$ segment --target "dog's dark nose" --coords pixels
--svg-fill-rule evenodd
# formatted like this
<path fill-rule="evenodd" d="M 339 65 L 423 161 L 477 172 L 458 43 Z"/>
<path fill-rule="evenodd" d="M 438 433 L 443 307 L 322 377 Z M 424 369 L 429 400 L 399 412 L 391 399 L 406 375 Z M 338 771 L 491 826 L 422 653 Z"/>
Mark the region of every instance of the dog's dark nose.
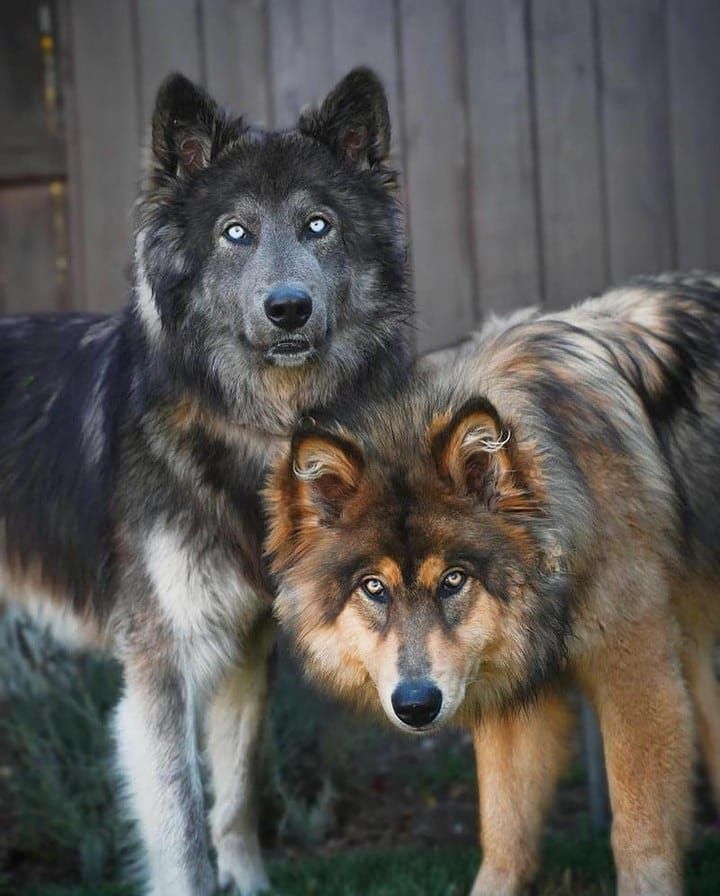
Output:
<path fill-rule="evenodd" d="M 272 291 L 265 301 L 264 306 L 266 315 L 272 323 L 284 330 L 291 331 L 298 329 L 306 323 L 312 313 L 312 300 L 309 294 L 301 288 L 290 286 L 280 286 Z"/>
<path fill-rule="evenodd" d="M 393 709 L 400 720 L 411 727 L 420 728 L 429 724 L 438 716 L 442 703 L 442 693 L 432 682 L 425 680 L 401 682 L 395 689 L 391 698 Z"/>

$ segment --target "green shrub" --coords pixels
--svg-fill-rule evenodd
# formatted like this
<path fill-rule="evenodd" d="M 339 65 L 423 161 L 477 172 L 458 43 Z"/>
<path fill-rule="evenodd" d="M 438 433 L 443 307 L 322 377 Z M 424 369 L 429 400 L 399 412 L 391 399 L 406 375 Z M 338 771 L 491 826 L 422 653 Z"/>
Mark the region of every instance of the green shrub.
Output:
<path fill-rule="evenodd" d="M 55 659 L 49 670 L 62 666 L 62 674 L 54 680 L 47 674 L 43 688 L 41 671 L 36 668 L 33 682 L 24 692 L 16 688 L 5 698 L 0 737 L 7 766 L 3 782 L 7 797 L 12 845 L 28 865 L 52 869 L 54 874 L 73 873 L 82 881 L 94 883 L 116 877 L 127 848 L 128 830 L 119 813 L 116 798 L 117 786 L 112 767 L 112 745 L 107 718 L 120 692 L 120 670 L 111 662 L 87 654 L 75 658 Z"/>

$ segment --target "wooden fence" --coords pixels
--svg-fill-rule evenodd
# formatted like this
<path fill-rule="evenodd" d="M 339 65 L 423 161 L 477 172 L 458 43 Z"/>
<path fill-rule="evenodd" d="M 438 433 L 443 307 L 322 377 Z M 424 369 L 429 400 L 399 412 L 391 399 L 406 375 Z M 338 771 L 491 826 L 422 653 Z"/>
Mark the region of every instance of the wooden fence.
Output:
<path fill-rule="evenodd" d="M 716 0 L 259 0 L 3 0 L 0 21 L 0 310 L 77 307 L 110 310 L 124 302 L 128 286 L 130 212 L 139 175 L 139 146 L 146 136 L 156 85 L 169 70 L 178 69 L 207 86 L 223 103 L 264 124 L 290 125 L 302 105 L 319 99 L 351 65 L 367 63 L 382 73 L 390 96 L 396 161 L 404 172 L 423 348 L 449 344 L 475 325 L 485 313 L 537 302 L 557 308 L 635 273 L 674 267 L 720 267 L 720 2 Z"/>

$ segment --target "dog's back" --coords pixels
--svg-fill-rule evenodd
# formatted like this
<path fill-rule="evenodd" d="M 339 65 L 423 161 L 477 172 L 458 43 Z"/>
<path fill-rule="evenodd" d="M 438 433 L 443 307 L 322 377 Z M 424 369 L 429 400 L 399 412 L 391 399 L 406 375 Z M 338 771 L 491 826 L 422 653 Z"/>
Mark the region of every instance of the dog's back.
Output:
<path fill-rule="evenodd" d="M 718 538 L 720 523 L 720 281 L 710 275 L 669 274 L 657 277 L 644 277 L 570 309 L 529 317 L 490 333 L 435 375 L 456 402 L 479 391 L 485 393 L 502 408 L 519 400 L 524 413 L 543 431 L 560 435 L 578 458 L 593 456 L 595 446 L 602 445 L 658 481 L 658 488 L 670 493 L 683 556 L 701 569 L 719 568 Z"/>
<path fill-rule="evenodd" d="M 5 317 L 0 322 L 0 548 L 0 581 L 14 597 L 29 592 L 47 592 L 63 602 L 71 601 L 73 609 L 84 617 L 107 588 L 110 526 L 118 427 L 129 395 L 131 363 L 126 331 L 126 314 L 110 317 L 82 314 Z"/>
<path fill-rule="evenodd" d="M 638 427 L 649 424 L 669 475 L 677 509 L 683 555 L 697 572 L 720 568 L 718 541 L 720 530 L 720 336 L 720 279 L 699 273 L 638 278 L 623 288 L 587 302 L 567 314 L 568 318 L 590 335 L 606 358 L 606 365 L 627 383 L 639 398 L 647 420 L 638 420 Z M 603 370 L 596 371 L 602 383 Z"/>
<path fill-rule="evenodd" d="M 720 567 L 718 544 L 720 525 L 720 281 L 709 275 L 668 275 L 663 277 L 639 279 L 627 292 L 612 293 L 597 304 L 620 305 L 628 322 L 621 338 L 627 361 L 623 367 L 641 399 L 671 477 L 679 508 L 684 541 L 692 549 L 690 559 L 704 569 Z"/>

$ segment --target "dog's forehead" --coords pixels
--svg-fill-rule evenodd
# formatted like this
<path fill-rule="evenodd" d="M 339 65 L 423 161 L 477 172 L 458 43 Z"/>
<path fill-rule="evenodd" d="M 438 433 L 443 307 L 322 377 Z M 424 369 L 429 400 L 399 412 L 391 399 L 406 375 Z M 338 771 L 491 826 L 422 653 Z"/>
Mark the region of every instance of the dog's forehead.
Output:
<path fill-rule="evenodd" d="M 297 185 L 316 186 L 321 189 L 327 189 L 329 184 L 342 169 L 339 162 L 327 147 L 302 136 L 296 131 L 277 132 L 254 129 L 244 132 L 239 139 L 232 143 L 220 154 L 214 167 L 225 175 L 243 176 L 262 193 L 276 189 L 284 194 Z"/>
<path fill-rule="evenodd" d="M 453 565 L 469 563 L 473 566 L 482 566 L 481 558 L 490 552 L 499 550 L 503 543 L 494 523 L 470 502 L 462 501 L 426 478 L 420 485 L 413 475 L 401 475 L 398 465 L 391 470 L 389 464 L 385 476 L 373 473 L 369 478 L 373 481 L 352 531 L 347 533 L 356 545 L 363 545 L 363 556 L 372 559 L 376 572 L 390 585 L 416 591 L 435 591 L 441 578 Z"/>
<path fill-rule="evenodd" d="M 251 183 L 244 183 L 233 189 L 227 189 L 222 207 L 223 214 L 236 214 L 244 218 L 250 218 L 283 223 L 300 213 L 306 213 L 309 208 L 320 210 L 318 201 L 307 187 L 301 186 L 273 195 L 264 196 L 259 194 Z"/>
<path fill-rule="evenodd" d="M 448 515 L 441 499 L 436 495 L 429 482 L 417 483 L 404 465 L 376 462 L 368 469 L 358 493 L 354 510 L 362 529 L 379 546 L 386 546 L 388 555 L 402 563 L 410 554 L 417 559 L 432 553 L 438 522 Z"/>
<path fill-rule="evenodd" d="M 419 562 L 417 568 L 416 579 L 417 583 L 427 588 L 433 588 L 446 570 L 447 561 L 443 556 L 439 554 L 429 554 Z"/>
<path fill-rule="evenodd" d="M 373 564 L 376 574 L 392 589 L 419 588 L 434 590 L 439 580 L 447 568 L 447 561 L 440 551 L 425 553 L 420 557 L 405 556 L 390 553 L 379 556 Z"/>

